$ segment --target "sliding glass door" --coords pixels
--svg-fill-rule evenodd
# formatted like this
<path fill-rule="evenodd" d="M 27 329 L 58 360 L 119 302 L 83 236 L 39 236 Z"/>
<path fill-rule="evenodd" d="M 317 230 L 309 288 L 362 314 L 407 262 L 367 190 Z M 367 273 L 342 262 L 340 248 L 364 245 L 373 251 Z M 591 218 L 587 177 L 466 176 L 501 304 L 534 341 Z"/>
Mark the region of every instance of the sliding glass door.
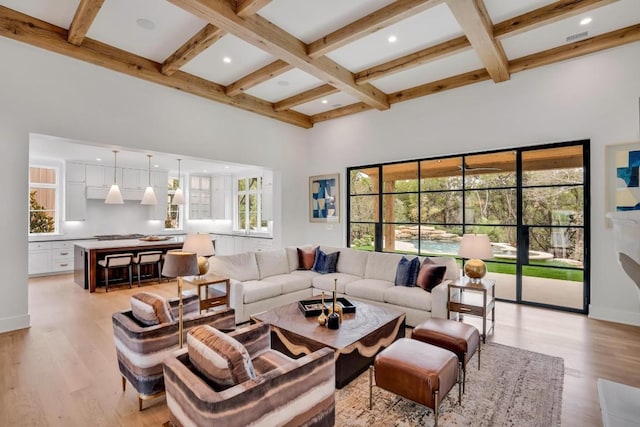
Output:
<path fill-rule="evenodd" d="M 489 277 L 496 279 L 496 294 L 499 299 L 528 304 L 559 308 L 571 311 L 586 312 L 588 301 L 588 261 L 585 255 L 588 244 L 588 201 L 586 197 L 588 181 L 588 140 L 568 143 L 496 151 L 349 168 L 348 227 L 348 243 L 351 247 L 374 251 L 457 256 L 460 238 L 465 233 L 480 233 L 489 235 L 495 257 L 487 262 Z"/>

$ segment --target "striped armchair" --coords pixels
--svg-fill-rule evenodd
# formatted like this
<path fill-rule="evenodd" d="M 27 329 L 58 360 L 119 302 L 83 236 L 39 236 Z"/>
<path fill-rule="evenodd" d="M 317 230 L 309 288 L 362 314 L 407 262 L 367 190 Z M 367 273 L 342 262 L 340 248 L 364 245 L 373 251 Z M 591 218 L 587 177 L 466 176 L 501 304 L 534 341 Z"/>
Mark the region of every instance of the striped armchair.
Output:
<path fill-rule="evenodd" d="M 162 360 L 172 354 L 178 347 L 178 336 L 179 332 L 178 317 L 178 300 L 169 300 L 170 311 L 174 320 L 152 326 L 146 326 L 134 317 L 130 309 L 117 312 L 112 315 L 113 330 L 119 368 L 122 376 L 122 388 L 124 393 L 127 379 L 138 393 L 139 410 L 142 410 L 143 400 L 153 399 L 162 395 L 165 389 L 162 365 Z M 184 327 L 185 336 L 189 329 L 201 325 L 210 325 L 220 330 L 227 331 L 235 329 L 235 312 L 232 308 L 199 314 L 199 301 L 197 295 L 185 295 L 183 299 Z"/>
<path fill-rule="evenodd" d="M 259 426 L 333 426 L 335 421 L 335 368 L 333 351 L 327 347 L 295 360 L 271 349 L 269 324 L 258 323 L 227 334 L 243 344 L 248 352 L 255 371 L 254 378 L 223 389 L 206 380 L 204 375 L 196 369 L 189 357 L 188 349 L 184 349 L 164 360 L 164 368 L 167 404 L 170 412 L 170 420 L 173 426 L 207 426 L 222 425 L 230 427 Z"/>

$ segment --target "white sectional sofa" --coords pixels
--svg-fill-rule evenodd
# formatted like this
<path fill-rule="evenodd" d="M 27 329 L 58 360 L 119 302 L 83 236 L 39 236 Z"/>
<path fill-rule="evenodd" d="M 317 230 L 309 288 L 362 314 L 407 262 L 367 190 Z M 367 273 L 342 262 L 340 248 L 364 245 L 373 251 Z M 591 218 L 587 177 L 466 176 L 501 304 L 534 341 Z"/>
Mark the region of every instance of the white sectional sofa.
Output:
<path fill-rule="evenodd" d="M 413 326 L 430 317 L 447 318 L 447 284 L 458 279 L 460 275 L 458 264 L 453 257 L 430 257 L 434 263 L 447 266 L 443 281 L 429 292 L 419 287 L 394 286 L 396 270 L 402 254 L 360 251 L 348 248 L 329 247 L 320 245 L 320 249 L 326 253 L 340 252 L 335 273 L 321 274 L 311 270 L 299 270 L 297 247 L 289 247 L 285 249 L 243 253 L 225 256 L 214 256 L 209 259 L 210 268 L 208 273 L 231 278 L 230 306 L 235 309 L 237 324 L 248 321 L 251 315 L 282 305 L 318 295 L 323 291 L 333 291 L 336 277 L 338 294 L 349 299 L 379 304 L 388 304 L 405 312 L 407 326 Z"/>

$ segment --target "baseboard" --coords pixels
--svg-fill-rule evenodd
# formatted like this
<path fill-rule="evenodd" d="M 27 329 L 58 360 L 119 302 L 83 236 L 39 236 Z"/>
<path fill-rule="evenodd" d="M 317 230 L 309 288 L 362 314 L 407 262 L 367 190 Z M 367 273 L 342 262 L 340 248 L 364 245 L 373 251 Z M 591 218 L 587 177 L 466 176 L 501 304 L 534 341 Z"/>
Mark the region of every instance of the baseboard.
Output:
<path fill-rule="evenodd" d="M 636 326 L 640 326 L 640 312 L 634 311 L 625 311 L 608 307 L 596 306 L 592 304 L 589 307 L 589 317 L 595 319 L 627 324 Z"/>
<path fill-rule="evenodd" d="M 29 313 L 24 315 L 11 317 L 0 318 L 0 333 L 2 333 L 22 329 L 30 327 L 30 317 Z"/>

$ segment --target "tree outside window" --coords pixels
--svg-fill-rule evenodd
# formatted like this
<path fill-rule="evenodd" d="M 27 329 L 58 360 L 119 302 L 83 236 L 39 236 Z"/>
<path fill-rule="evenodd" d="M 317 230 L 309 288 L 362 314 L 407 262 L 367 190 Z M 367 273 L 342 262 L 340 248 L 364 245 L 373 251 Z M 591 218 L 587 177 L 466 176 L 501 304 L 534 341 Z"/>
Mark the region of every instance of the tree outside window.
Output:
<path fill-rule="evenodd" d="M 55 233 L 57 230 L 57 169 L 53 167 L 29 167 L 29 233 L 36 234 Z"/>
<path fill-rule="evenodd" d="M 173 203 L 173 199 L 175 195 L 175 192 L 179 187 L 180 180 L 177 178 L 169 178 L 168 181 L 167 214 L 166 216 L 164 226 L 165 229 L 182 229 L 182 223 L 181 206 Z"/>

